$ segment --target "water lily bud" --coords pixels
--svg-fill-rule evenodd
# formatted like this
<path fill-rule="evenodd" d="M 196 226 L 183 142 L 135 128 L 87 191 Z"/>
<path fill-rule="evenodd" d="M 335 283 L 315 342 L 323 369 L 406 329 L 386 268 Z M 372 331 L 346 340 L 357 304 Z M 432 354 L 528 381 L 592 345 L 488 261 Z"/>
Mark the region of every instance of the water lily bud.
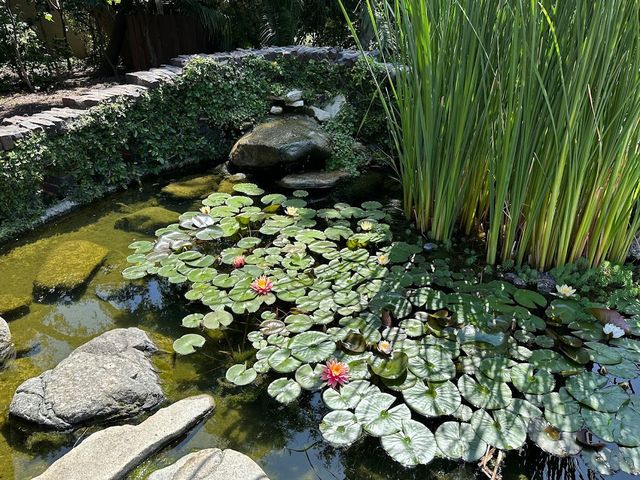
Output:
<path fill-rule="evenodd" d="M 233 260 L 233 264 L 234 268 L 238 269 L 243 267 L 246 263 L 246 260 L 244 256 L 240 255 L 241 256 L 236 256 Z"/>

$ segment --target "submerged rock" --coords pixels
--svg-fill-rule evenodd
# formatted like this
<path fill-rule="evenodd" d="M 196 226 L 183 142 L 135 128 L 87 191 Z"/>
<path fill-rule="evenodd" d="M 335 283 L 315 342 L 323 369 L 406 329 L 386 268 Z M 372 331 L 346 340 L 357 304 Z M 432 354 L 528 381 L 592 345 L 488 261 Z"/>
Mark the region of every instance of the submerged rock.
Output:
<path fill-rule="evenodd" d="M 12 356 L 13 352 L 13 347 L 11 334 L 7 322 L 0 316 L 0 366 L 8 359 Z"/>
<path fill-rule="evenodd" d="M 194 177 L 177 182 L 171 183 L 161 189 L 162 193 L 177 199 L 183 199 L 188 200 L 204 198 L 210 194 L 216 191 L 219 180 L 218 176 L 210 175 Z"/>
<path fill-rule="evenodd" d="M 300 167 L 300 163 L 309 160 L 324 161 L 331 153 L 331 140 L 318 123 L 311 117 L 294 115 L 274 119 L 259 125 L 252 131 L 241 138 L 234 146 L 230 155 L 230 162 L 236 169 L 251 171 L 260 171 L 275 170 L 278 174 L 278 168 Z"/>
<path fill-rule="evenodd" d="M 31 296 L 22 295 L 2 294 L 0 297 L 0 315 L 4 316 L 8 318 L 27 311 L 32 301 Z"/>
<path fill-rule="evenodd" d="M 63 293 L 72 291 L 86 283 L 91 276 L 100 266 L 104 261 L 109 251 L 105 247 L 89 241 L 80 240 L 64 242 L 52 251 L 36 276 L 34 282 L 34 289 L 37 295 L 56 292 Z"/>
<path fill-rule="evenodd" d="M 9 409 L 11 416 L 46 427 L 62 430 L 68 430 L 83 424 L 111 419 L 131 417 L 157 406 L 165 399 L 158 378 L 148 357 L 157 350 L 145 332 L 137 328 L 127 328 L 108 331 L 74 350 L 69 357 L 52 369 L 26 381 L 18 387 Z"/>
<path fill-rule="evenodd" d="M 115 227 L 122 230 L 152 235 L 157 230 L 177 221 L 179 216 L 176 212 L 160 207 L 148 207 L 126 215 L 115 222 Z"/>
<path fill-rule="evenodd" d="M 292 189 L 299 189 L 303 190 L 308 189 L 325 189 L 334 187 L 340 180 L 349 177 L 349 173 L 342 171 L 333 171 L 331 172 L 310 172 L 295 174 L 290 174 L 281 179 L 278 183 L 281 187 Z"/>
<path fill-rule="evenodd" d="M 147 480 L 268 480 L 267 475 L 250 457 L 230 449 L 222 450 L 215 448 L 211 448 L 192 453 L 183 457 L 175 463 L 165 468 L 155 471 L 149 476 Z"/>
<path fill-rule="evenodd" d="M 112 480 L 124 478 L 126 474 L 147 458 L 195 426 L 215 408 L 214 399 L 208 395 L 200 395 L 181 400 L 168 407 L 160 410 L 137 426 L 131 425 L 113 426 L 93 434 L 54 463 L 41 475 L 35 478 L 41 480 L 86 480 Z"/>

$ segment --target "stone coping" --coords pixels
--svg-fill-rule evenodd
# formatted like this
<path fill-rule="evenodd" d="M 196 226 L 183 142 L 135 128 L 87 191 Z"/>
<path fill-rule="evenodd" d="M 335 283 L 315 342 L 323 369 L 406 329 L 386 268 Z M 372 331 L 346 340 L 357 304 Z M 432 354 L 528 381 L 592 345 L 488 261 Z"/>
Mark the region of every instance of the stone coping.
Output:
<path fill-rule="evenodd" d="M 0 123 L 0 150 L 8 151 L 16 147 L 16 142 L 34 132 L 45 132 L 49 134 L 57 134 L 63 132 L 89 109 L 97 105 L 124 97 L 135 99 L 149 89 L 157 87 L 164 83 L 171 82 L 175 77 L 180 75 L 187 64 L 195 58 L 206 58 L 222 63 L 231 62 L 240 62 L 247 57 L 256 57 L 272 60 L 283 58 L 294 58 L 302 61 L 315 60 L 327 60 L 340 65 L 351 66 L 364 54 L 356 50 L 331 47 L 289 46 L 287 47 L 267 47 L 259 49 L 238 49 L 233 51 L 208 54 L 181 55 L 170 60 L 168 65 L 144 71 L 127 73 L 125 77 L 127 83 L 104 88 L 96 87 L 88 92 L 63 98 L 63 108 L 56 107 L 28 116 L 16 116 L 5 118 Z M 374 51 L 366 53 L 374 57 L 378 54 Z"/>

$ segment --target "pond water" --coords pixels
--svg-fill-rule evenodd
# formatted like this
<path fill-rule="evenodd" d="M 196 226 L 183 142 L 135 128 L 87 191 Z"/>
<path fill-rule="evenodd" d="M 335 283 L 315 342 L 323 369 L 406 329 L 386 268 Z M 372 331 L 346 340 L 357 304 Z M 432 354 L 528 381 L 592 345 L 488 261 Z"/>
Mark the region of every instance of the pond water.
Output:
<path fill-rule="evenodd" d="M 114 225 L 125 213 L 158 205 L 179 213 L 200 204 L 171 200 L 159 193 L 166 179 L 147 182 L 143 187 L 113 195 L 32 232 L 0 250 L 0 293 L 31 296 L 33 281 L 48 252 L 67 240 L 88 240 L 107 247 L 110 252 L 104 265 L 81 291 L 68 296 L 34 302 L 26 314 L 9 322 L 19 354 L 0 375 L 0 480 L 27 479 L 40 473 L 93 430 L 83 428 L 71 434 L 55 434 L 20 430 L 6 421 L 8 406 L 17 386 L 25 380 L 53 367 L 77 347 L 97 335 L 114 328 L 137 326 L 150 333 L 163 352 L 154 359 L 169 402 L 201 393 L 213 394 L 217 405 L 213 417 L 133 472 L 129 478 L 144 478 L 148 472 L 173 462 L 182 455 L 201 448 L 233 448 L 252 457 L 274 479 L 469 479 L 483 476 L 474 465 L 437 459 L 427 467 L 404 469 L 389 458 L 377 439 L 367 438 L 347 450 L 335 449 L 324 442 L 317 426 L 327 410 L 318 394 L 306 394 L 291 406 L 282 406 L 266 394 L 266 382 L 256 386 L 238 388 L 221 381 L 230 363 L 227 352 L 234 348 L 236 358 L 242 358 L 242 345 L 211 341 L 196 355 L 178 358 L 170 353 L 172 340 L 186 333 L 179 321 L 191 311 L 183 300 L 170 294 L 158 280 L 127 281 L 120 276 L 130 252 L 128 245 L 135 240 L 150 240 L 153 236 L 120 230 Z M 504 479 L 594 479 L 602 477 L 589 470 L 580 459 L 560 459 L 547 454 L 528 443 L 522 450 L 508 453 L 502 470 Z M 358 202 L 377 199 L 388 205 L 390 198 L 380 199 L 382 178 L 375 176 L 360 183 L 372 188 L 353 186 L 348 190 L 334 193 L 331 201 Z M 630 479 L 631 475 L 619 473 L 605 478 Z M 394 189 L 388 184 L 384 191 L 393 197 Z"/>

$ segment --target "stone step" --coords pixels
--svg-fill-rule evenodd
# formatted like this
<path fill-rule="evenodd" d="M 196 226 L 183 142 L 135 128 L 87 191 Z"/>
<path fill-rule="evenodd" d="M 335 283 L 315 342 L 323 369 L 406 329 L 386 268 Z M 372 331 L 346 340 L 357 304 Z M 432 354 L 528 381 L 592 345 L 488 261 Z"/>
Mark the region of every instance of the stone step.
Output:
<path fill-rule="evenodd" d="M 159 450 L 191 429 L 212 412 L 215 406 L 213 398 L 207 394 L 184 399 L 158 411 L 139 425 L 124 425 L 110 427 L 91 435 L 55 462 L 41 475 L 35 478 L 39 480 L 114 480 L 123 478 L 134 468 Z"/>

